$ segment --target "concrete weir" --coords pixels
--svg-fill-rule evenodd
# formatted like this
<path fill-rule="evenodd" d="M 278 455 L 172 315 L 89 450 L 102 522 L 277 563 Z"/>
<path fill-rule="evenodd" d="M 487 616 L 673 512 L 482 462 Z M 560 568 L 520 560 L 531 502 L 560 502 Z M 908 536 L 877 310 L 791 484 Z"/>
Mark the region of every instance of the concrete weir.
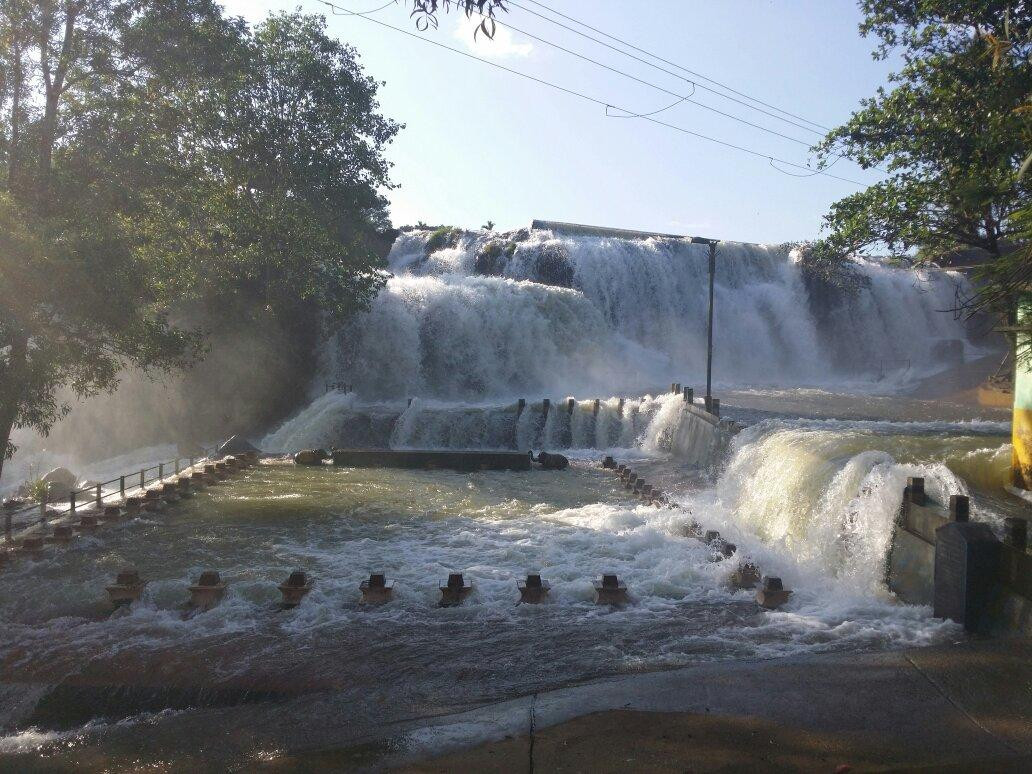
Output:
<path fill-rule="evenodd" d="M 498 451 L 411 450 L 367 449 L 343 450 L 333 450 L 333 465 L 344 467 L 426 469 L 450 470 L 464 472 L 509 470 L 514 471 L 530 470 L 531 466 L 530 456 L 526 453 Z"/>

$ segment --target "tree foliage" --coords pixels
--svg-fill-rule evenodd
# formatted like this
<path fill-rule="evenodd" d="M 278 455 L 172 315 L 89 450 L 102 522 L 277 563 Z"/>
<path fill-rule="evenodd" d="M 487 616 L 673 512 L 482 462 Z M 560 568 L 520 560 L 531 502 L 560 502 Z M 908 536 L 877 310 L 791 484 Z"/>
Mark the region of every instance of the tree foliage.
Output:
<path fill-rule="evenodd" d="M 189 304 L 235 318 L 274 315 L 280 322 L 312 335 L 323 310 L 338 318 L 361 306 L 384 280 L 368 243 L 387 220 L 383 191 L 391 185 L 382 151 L 400 127 L 378 114 L 377 83 L 362 74 L 354 51 L 326 36 L 322 19 L 296 13 L 274 16 L 253 28 L 227 17 L 215 0 L 0 0 L 0 415 L 0 460 L 14 452 L 9 440 L 12 427 L 31 427 L 45 434 L 66 408 L 56 397 L 63 386 L 82 396 L 113 388 L 126 365 L 165 370 L 184 367 L 203 352 L 202 330 L 173 323 Z"/>
<path fill-rule="evenodd" d="M 1030 147 L 1032 127 L 1020 109 L 1032 95 L 1032 38 L 1032 10 L 1000 0 L 954 0 L 933 3 L 922 0 L 864 0 L 862 33 L 879 38 L 876 58 L 899 52 L 904 65 L 874 97 L 865 100 L 845 125 L 831 132 L 818 147 L 822 154 L 843 153 L 868 168 L 878 167 L 888 173 L 883 181 L 835 203 L 825 221 L 831 233 L 819 248 L 836 255 L 889 251 L 895 257 L 914 256 L 918 250 L 924 260 L 935 260 L 959 247 L 979 248 L 999 259 L 1020 233 L 1014 216 L 1029 199 L 1029 181 L 1016 175 Z M 1012 55 L 993 66 L 995 46 L 1003 39 L 1015 40 Z"/>

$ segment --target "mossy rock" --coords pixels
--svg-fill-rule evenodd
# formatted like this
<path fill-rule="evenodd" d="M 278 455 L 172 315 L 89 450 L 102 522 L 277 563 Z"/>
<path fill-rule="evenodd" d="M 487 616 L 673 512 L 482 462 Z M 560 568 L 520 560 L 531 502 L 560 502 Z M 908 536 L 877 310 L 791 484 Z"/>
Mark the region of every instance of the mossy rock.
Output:
<path fill-rule="evenodd" d="M 535 277 L 539 282 L 556 286 L 571 288 L 574 282 L 574 269 L 565 250 L 561 247 L 556 245 L 548 245 L 542 249 L 535 262 Z"/>
<path fill-rule="evenodd" d="M 479 274 L 490 276 L 501 276 L 504 272 L 507 260 L 512 257 L 515 250 L 515 243 L 504 243 L 499 240 L 493 240 L 482 245 L 478 251 L 475 260 L 475 271 Z"/>
<path fill-rule="evenodd" d="M 446 248 L 455 247 L 462 232 L 460 228 L 444 226 L 436 229 L 432 232 L 426 243 L 425 251 L 428 256 L 433 253 Z"/>

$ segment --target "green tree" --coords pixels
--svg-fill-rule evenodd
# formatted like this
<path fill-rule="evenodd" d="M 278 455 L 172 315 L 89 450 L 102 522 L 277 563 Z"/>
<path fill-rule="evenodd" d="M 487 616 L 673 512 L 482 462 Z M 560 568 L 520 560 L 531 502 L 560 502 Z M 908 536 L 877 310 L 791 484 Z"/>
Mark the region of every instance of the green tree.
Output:
<path fill-rule="evenodd" d="M 274 17 L 252 30 L 239 20 L 227 19 L 213 0 L 0 0 L 0 138 L 4 175 L 0 189 L 0 461 L 12 454 L 11 428 L 27 426 L 45 434 L 67 408 L 55 397 L 63 386 L 83 397 L 114 388 L 125 366 L 164 371 L 186 366 L 202 353 L 202 330 L 170 323 L 186 309 L 207 309 L 209 317 L 271 314 L 313 337 L 322 314 L 340 318 L 362 305 L 383 279 L 367 242 L 387 222 L 382 190 L 390 185 L 381 150 L 399 128 L 377 114 L 376 83 L 362 74 L 353 51 L 327 38 L 321 19 L 293 14 Z"/>
<path fill-rule="evenodd" d="M 884 58 L 895 52 L 902 57 L 902 68 L 890 77 L 890 85 L 866 100 L 846 124 L 831 132 L 818 147 L 825 159 L 833 153 L 846 155 L 868 168 L 878 167 L 888 173 L 881 182 L 835 203 L 826 218 L 829 236 L 814 246 L 814 254 L 826 261 L 855 254 L 888 252 L 895 257 L 933 261 L 959 248 L 980 248 L 999 262 L 1022 232 L 1014 216 L 1029 201 L 1029 180 L 1016 174 L 1032 142 L 1032 124 L 1019 109 L 1032 95 L 1032 8 L 1002 0 L 864 0 L 861 33 L 879 38 L 875 57 Z M 991 67 L 994 40 L 1013 40 L 1013 55 Z"/>

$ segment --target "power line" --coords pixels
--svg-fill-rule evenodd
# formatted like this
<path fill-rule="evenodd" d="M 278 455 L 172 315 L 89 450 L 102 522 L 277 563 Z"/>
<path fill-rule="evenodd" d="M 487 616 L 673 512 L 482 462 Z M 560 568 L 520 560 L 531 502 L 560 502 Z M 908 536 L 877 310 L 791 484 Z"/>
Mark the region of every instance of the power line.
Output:
<path fill-rule="evenodd" d="M 538 77 L 502 65 L 387 23 L 369 16 L 351 11 L 326 0 L 315 0 L 320 3 L 343 15 L 361 19 L 378 25 L 428 44 L 476 61 L 577 98 L 606 108 L 611 107 L 631 115 L 640 115 L 631 110 Z M 763 159 L 842 181 L 864 188 L 869 187 L 865 183 L 769 155 L 749 148 L 703 134 L 641 114 L 641 120 L 695 137 Z"/>
<path fill-rule="evenodd" d="M 490 17 L 474 8 L 472 12 L 478 14 L 527 37 L 599 67 L 686 102 L 748 126 L 809 148 L 812 144 L 808 141 L 802 140 L 752 122 L 708 105 L 690 99 L 690 95 L 681 94 L 667 89 L 657 84 L 574 51 L 552 41 L 547 40 L 495 17 Z"/>
<path fill-rule="evenodd" d="M 690 69 L 652 53 L 629 42 L 560 12 L 536 0 L 525 0 L 556 15 L 628 47 L 707 82 L 713 84 L 734 94 L 806 123 L 827 131 L 832 131 L 832 129 L 819 123 L 782 109 L 776 106 L 742 92 Z M 524 8 L 511 0 L 506 0 L 513 6 Z"/>
<path fill-rule="evenodd" d="M 507 4 L 520 9 L 525 12 L 609 49 L 636 61 L 691 84 L 695 88 L 703 90 L 752 110 L 756 111 L 775 119 L 789 124 L 795 127 L 820 135 L 826 134 L 824 126 L 819 129 L 799 123 L 776 113 L 768 111 L 742 100 L 737 99 L 722 92 L 704 85 L 692 79 L 679 74 L 640 57 L 588 34 L 517 3 L 512 0 L 506 0 Z M 649 56 L 660 61 L 665 61 L 656 55 L 638 48 Z M 802 118 L 798 119 L 819 127 L 820 125 Z M 756 102 L 760 102 L 750 97 L 746 97 Z M 630 45 L 630 44 L 620 41 L 624 45 Z M 785 115 L 793 116 L 789 112 Z M 615 40 L 620 40 L 617 38 L 611 38 Z M 704 79 L 701 75 L 697 77 Z M 691 72 L 686 69 L 685 72 Z"/>

